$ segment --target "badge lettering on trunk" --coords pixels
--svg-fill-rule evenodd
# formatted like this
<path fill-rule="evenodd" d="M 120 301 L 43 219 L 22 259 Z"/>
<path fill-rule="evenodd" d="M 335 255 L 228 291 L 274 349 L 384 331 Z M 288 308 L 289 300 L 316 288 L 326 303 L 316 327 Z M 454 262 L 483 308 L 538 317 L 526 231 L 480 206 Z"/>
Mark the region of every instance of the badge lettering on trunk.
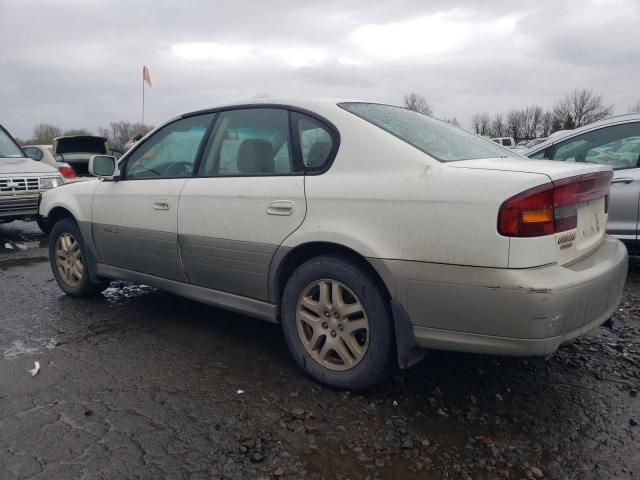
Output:
<path fill-rule="evenodd" d="M 569 233 L 571 234 L 566 234 L 559 237 L 557 241 L 558 245 L 561 250 L 569 248 L 572 246 L 572 242 L 576 239 L 576 234 L 574 233 Z"/>

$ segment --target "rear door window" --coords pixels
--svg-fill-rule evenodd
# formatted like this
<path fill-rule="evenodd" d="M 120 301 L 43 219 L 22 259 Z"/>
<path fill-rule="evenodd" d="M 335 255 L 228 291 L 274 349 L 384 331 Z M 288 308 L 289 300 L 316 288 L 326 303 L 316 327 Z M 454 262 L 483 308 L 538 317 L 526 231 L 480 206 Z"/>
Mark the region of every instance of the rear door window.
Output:
<path fill-rule="evenodd" d="M 550 159 L 571 162 L 600 164 L 609 166 L 616 170 L 640 167 L 640 122 L 635 122 L 606 127 L 591 131 L 571 138 L 555 145 Z"/>
<path fill-rule="evenodd" d="M 33 159 L 34 160 L 38 161 L 42 160 L 43 154 L 43 153 L 39 148 L 33 147 L 23 147 L 23 151 L 27 154 L 27 156 Z"/>
<path fill-rule="evenodd" d="M 276 108 L 248 108 L 226 111 L 219 113 L 211 138 L 207 146 L 198 172 L 199 176 L 237 176 L 282 175 L 290 174 L 300 170 L 295 167 L 291 144 L 289 121 L 289 114 L 287 110 Z"/>
<path fill-rule="evenodd" d="M 332 158 L 336 145 L 334 139 L 327 126 L 310 116 L 299 113 L 293 113 L 293 118 L 296 126 L 295 130 L 297 134 L 303 163 L 306 171 L 322 170 Z"/>

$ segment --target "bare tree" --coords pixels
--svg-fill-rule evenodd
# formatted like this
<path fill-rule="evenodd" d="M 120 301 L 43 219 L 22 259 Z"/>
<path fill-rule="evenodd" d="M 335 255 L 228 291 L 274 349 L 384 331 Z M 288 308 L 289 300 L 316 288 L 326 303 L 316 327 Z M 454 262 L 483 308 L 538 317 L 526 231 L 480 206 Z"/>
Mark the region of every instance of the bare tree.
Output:
<path fill-rule="evenodd" d="M 63 135 L 68 136 L 88 135 L 92 135 L 92 132 L 84 128 L 79 128 L 81 129 L 73 129 L 65 130 L 63 134 Z"/>
<path fill-rule="evenodd" d="M 542 119 L 543 111 L 541 107 L 536 105 L 532 105 L 527 107 L 521 111 L 521 117 L 523 121 L 523 134 L 524 138 L 528 139 L 532 139 L 536 137 L 537 132 Z"/>
<path fill-rule="evenodd" d="M 60 128 L 46 123 L 36 125 L 34 128 L 33 135 L 31 142 L 35 144 L 51 144 L 54 138 L 61 136 L 62 132 Z"/>
<path fill-rule="evenodd" d="M 491 122 L 491 126 L 490 130 L 491 132 L 491 136 L 497 137 L 501 137 L 505 135 L 506 131 L 506 126 L 504 121 L 504 117 L 502 113 L 496 113 L 492 121 Z"/>
<path fill-rule="evenodd" d="M 427 115 L 433 115 L 433 110 L 429 105 L 424 97 L 416 93 L 412 92 L 404 95 L 404 105 L 407 109 L 421 113 Z"/>
<path fill-rule="evenodd" d="M 123 149 L 126 143 L 130 141 L 135 135 L 135 130 L 133 126 L 130 122 L 124 121 L 119 121 L 115 122 L 110 122 L 110 131 L 108 137 L 111 142 L 115 148 Z"/>
<path fill-rule="evenodd" d="M 512 109 L 507 115 L 507 127 L 506 129 L 512 138 L 513 137 L 516 142 L 523 138 L 524 138 L 525 122 L 524 113 L 522 110 Z"/>
<path fill-rule="evenodd" d="M 107 138 L 111 147 L 116 149 L 123 150 L 125 149 L 125 145 L 137 135 L 143 136 L 154 128 L 148 125 L 143 125 L 139 123 L 133 123 L 125 121 L 110 122 L 110 129 L 102 128 L 98 130 L 100 135 Z"/>
<path fill-rule="evenodd" d="M 547 111 L 542 114 L 540 125 L 538 132 L 541 137 L 548 137 L 552 132 L 554 116 L 552 111 Z"/>
<path fill-rule="evenodd" d="M 633 104 L 628 107 L 628 113 L 640 113 L 640 99 Z"/>
<path fill-rule="evenodd" d="M 475 133 L 481 135 L 485 136 L 490 134 L 490 128 L 489 130 L 491 120 L 489 114 L 486 112 L 477 112 L 472 117 L 472 126 Z"/>
<path fill-rule="evenodd" d="M 601 95 L 595 93 L 590 89 L 575 89 L 568 93 L 554 105 L 554 114 L 566 125 L 571 118 L 575 128 L 586 125 L 610 116 L 612 111 L 612 105 L 607 106 L 603 103 Z"/>

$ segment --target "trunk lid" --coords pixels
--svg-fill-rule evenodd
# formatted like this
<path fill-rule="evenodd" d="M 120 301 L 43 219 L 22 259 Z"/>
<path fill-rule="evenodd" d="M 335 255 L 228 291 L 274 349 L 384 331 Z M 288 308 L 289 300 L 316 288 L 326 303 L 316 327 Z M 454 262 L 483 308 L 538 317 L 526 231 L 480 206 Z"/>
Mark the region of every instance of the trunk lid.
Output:
<path fill-rule="evenodd" d="M 104 137 L 94 136 L 71 136 L 69 137 L 60 137 L 55 139 L 52 148 L 54 156 L 59 155 L 88 153 L 93 155 L 100 154 L 107 154 L 106 140 Z"/>
<path fill-rule="evenodd" d="M 98 136 L 80 135 L 78 136 L 60 137 L 55 139 L 52 147 L 53 153 L 57 161 L 69 164 L 74 171 L 76 176 L 89 176 L 88 165 L 90 157 L 94 155 L 103 155 L 108 153 L 106 138 Z"/>
<path fill-rule="evenodd" d="M 450 167 L 543 174 L 556 189 L 567 188 L 576 190 L 575 200 L 570 202 L 574 206 L 554 208 L 555 221 L 557 226 L 565 215 L 576 215 L 575 227 L 539 236 L 510 236 L 509 268 L 527 268 L 552 263 L 566 264 L 590 253 L 599 246 L 605 235 L 607 215 L 608 187 L 596 189 L 597 182 L 603 183 L 602 177 L 612 170 L 608 166 L 584 163 L 577 164 L 555 161 L 531 160 L 516 158 L 498 158 L 492 159 L 469 160 L 451 163 Z"/>
<path fill-rule="evenodd" d="M 569 177 L 601 171 L 611 171 L 610 167 L 603 165 L 546 160 L 537 160 L 527 159 L 523 157 L 511 157 L 507 158 L 495 158 L 472 160 L 467 160 L 448 163 L 448 166 L 459 168 L 465 168 L 489 170 L 494 170 L 529 173 L 535 173 L 547 175 L 552 180 L 558 180 Z"/>

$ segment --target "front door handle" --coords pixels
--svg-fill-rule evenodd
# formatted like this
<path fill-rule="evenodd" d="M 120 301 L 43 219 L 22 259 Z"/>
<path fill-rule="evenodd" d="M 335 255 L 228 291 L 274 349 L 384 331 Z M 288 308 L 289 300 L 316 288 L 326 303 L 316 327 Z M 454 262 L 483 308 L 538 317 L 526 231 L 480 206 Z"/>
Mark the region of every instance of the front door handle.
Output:
<path fill-rule="evenodd" d="M 633 182 L 635 180 L 632 178 L 616 178 L 618 179 L 613 179 L 611 183 L 614 184 L 628 184 Z"/>
<path fill-rule="evenodd" d="M 155 200 L 153 204 L 153 208 L 156 210 L 169 210 L 170 208 L 170 200 L 167 198 L 159 198 Z"/>
<path fill-rule="evenodd" d="M 294 202 L 287 200 L 272 201 L 267 209 L 267 214 L 272 215 L 289 216 L 293 214 L 294 208 Z"/>

